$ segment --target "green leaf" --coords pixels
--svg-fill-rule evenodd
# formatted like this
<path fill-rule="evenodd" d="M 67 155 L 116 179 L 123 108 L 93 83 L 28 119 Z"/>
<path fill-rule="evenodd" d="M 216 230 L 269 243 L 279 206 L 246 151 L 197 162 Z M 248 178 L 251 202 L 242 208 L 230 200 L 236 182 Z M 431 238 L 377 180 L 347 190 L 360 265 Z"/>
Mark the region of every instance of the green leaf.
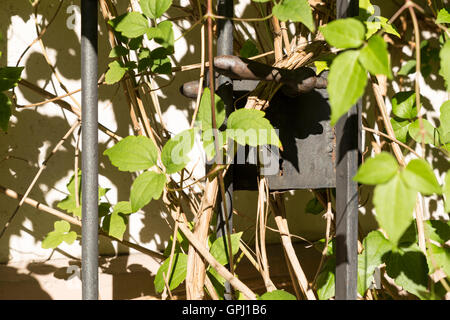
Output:
<path fill-rule="evenodd" d="M 249 58 L 258 55 L 259 52 L 256 45 L 252 40 L 249 39 L 245 41 L 240 51 L 240 56 L 244 58 Z"/>
<path fill-rule="evenodd" d="M 347 51 L 337 56 L 332 63 L 328 79 L 328 90 L 332 112 L 331 121 L 332 125 L 336 124 L 340 117 L 346 113 L 358 100 L 363 95 L 367 80 L 367 74 L 365 70 L 358 61 L 359 51 L 351 50 L 353 51 Z"/>
<path fill-rule="evenodd" d="M 444 136 L 450 133 L 450 100 L 448 100 L 441 106 L 440 111 L 440 121 L 443 132 L 442 133 Z"/>
<path fill-rule="evenodd" d="M 143 136 L 128 136 L 120 141 L 112 147 L 104 151 L 104 155 L 108 156 L 112 164 L 122 171 L 127 171 L 131 172 L 148 169 L 156 165 L 158 156 L 158 151 L 152 140 Z"/>
<path fill-rule="evenodd" d="M 406 76 L 416 71 L 416 60 L 409 60 L 402 66 L 398 73 L 399 76 Z"/>
<path fill-rule="evenodd" d="M 198 115 L 196 121 L 200 122 L 201 129 L 204 131 L 212 128 L 211 102 L 211 92 L 209 88 L 205 88 L 202 95 L 199 108 Z M 216 127 L 217 128 L 221 127 L 225 119 L 225 106 L 223 101 L 219 95 L 215 94 L 214 102 L 215 102 Z"/>
<path fill-rule="evenodd" d="M 129 52 L 130 51 L 126 48 L 122 46 L 118 45 L 119 46 L 114 47 L 111 51 L 109 55 L 110 58 L 114 58 L 124 56 L 128 54 Z"/>
<path fill-rule="evenodd" d="M 374 20 L 372 21 L 360 20 L 365 23 L 367 29 L 366 38 L 367 40 L 379 30 L 383 28 L 385 32 L 396 36 L 400 39 L 400 35 L 393 25 L 389 23 L 387 18 L 380 16 L 373 16 Z"/>
<path fill-rule="evenodd" d="M 143 35 L 148 31 L 149 25 L 147 20 L 141 13 L 133 11 L 125 14 L 110 21 L 110 23 L 116 31 L 120 32 L 124 36 L 128 38 L 135 38 L 139 37 Z"/>
<path fill-rule="evenodd" d="M 427 256 L 428 264 L 428 266 L 431 272 L 437 271 L 435 270 L 437 269 L 442 269 L 447 276 L 448 277 L 450 277 L 450 249 L 446 247 L 441 247 L 430 243 L 430 256 Z"/>
<path fill-rule="evenodd" d="M 434 241 L 443 245 L 448 241 L 450 240 L 450 221 L 431 220 L 428 220 L 424 221 L 424 228 L 426 237 Z"/>
<path fill-rule="evenodd" d="M 113 212 L 120 213 L 127 215 L 134 213 L 135 211 L 132 210 L 131 203 L 128 201 L 120 201 L 122 202 L 118 202 L 113 208 Z"/>
<path fill-rule="evenodd" d="M 273 10 L 273 15 L 282 21 L 290 20 L 296 22 L 300 22 L 304 24 L 311 32 L 315 32 L 315 25 L 313 17 L 311 8 L 309 4 L 308 0 L 285 0 L 274 5 Z"/>
<path fill-rule="evenodd" d="M 322 27 L 320 29 L 324 36 L 326 41 L 331 45 L 337 48 L 344 49 L 353 48 L 357 48 L 361 46 L 365 38 L 365 28 L 363 24 L 358 20 L 354 18 L 347 18 L 333 21 Z"/>
<path fill-rule="evenodd" d="M 421 132 L 419 119 L 418 119 L 410 125 L 408 131 L 409 134 L 416 142 L 421 143 L 423 139 L 425 144 L 427 144 L 438 145 L 439 141 L 439 138 L 434 127 L 430 122 L 425 119 L 421 120 L 423 121 L 424 133 L 424 140 Z"/>
<path fill-rule="evenodd" d="M 370 157 L 365 163 L 361 165 L 358 171 L 353 180 L 361 183 L 371 185 L 375 185 L 385 183 L 395 176 L 398 171 L 399 167 L 394 157 L 390 153 L 382 152 L 371 159 Z"/>
<path fill-rule="evenodd" d="M 264 293 L 264 294 L 260 296 L 258 300 L 297 300 L 295 296 L 283 290 L 275 290 L 273 291 Z"/>
<path fill-rule="evenodd" d="M 446 8 L 444 8 L 440 10 L 437 17 L 436 22 L 437 23 L 441 24 L 445 23 L 450 24 L 450 14 Z"/>
<path fill-rule="evenodd" d="M 323 71 L 328 70 L 329 70 L 332 63 L 336 55 L 332 54 L 326 54 L 328 55 L 321 56 L 319 59 L 319 60 L 314 61 L 314 64 L 316 68 L 316 74 L 318 75 L 322 73 Z"/>
<path fill-rule="evenodd" d="M 106 216 L 103 221 L 102 227 L 104 231 L 108 233 L 108 235 L 109 235 L 122 241 L 123 239 L 123 234 L 125 233 L 128 222 L 128 221 L 125 215 L 115 210 L 111 213 L 112 214 Z"/>
<path fill-rule="evenodd" d="M 392 243 L 397 244 L 400 238 L 410 225 L 413 220 L 413 210 L 415 206 L 417 193 L 406 185 L 401 177 L 401 173 L 397 173 L 390 181 L 385 184 L 377 185 L 374 192 L 373 201 L 376 211 L 376 219 L 379 225 L 387 234 Z"/>
<path fill-rule="evenodd" d="M 70 245 L 76 240 L 77 236 L 76 232 L 70 230 L 70 224 L 66 221 L 63 220 L 54 222 L 54 230 L 47 234 L 41 245 L 43 249 L 47 249 L 51 248 L 53 249 L 60 245 L 64 241 Z"/>
<path fill-rule="evenodd" d="M 158 74 L 171 74 L 172 72 L 172 67 L 170 59 L 167 55 L 167 51 L 166 49 L 161 47 L 162 48 L 157 48 L 150 53 L 151 63 L 151 71 Z"/>
<path fill-rule="evenodd" d="M 161 159 L 166 169 L 166 173 L 171 174 L 178 172 L 184 168 L 188 164 L 190 160 L 188 156 L 194 145 L 195 133 L 195 129 L 188 129 L 178 134 L 169 140 L 163 147 L 161 155 Z"/>
<path fill-rule="evenodd" d="M 416 99 L 416 95 L 414 91 L 406 91 L 404 92 L 400 92 L 394 95 L 392 99 L 392 105 L 393 113 L 398 117 L 404 119 L 412 119 L 417 117 Z"/>
<path fill-rule="evenodd" d="M 386 75 L 390 79 L 392 79 L 392 75 L 390 63 L 389 58 L 389 54 L 387 48 L 387 44 L 382 37 L 378 35 L 374 35 L 374 36 L 370 38 L 367 45 L 360 51 L 359 60 L 364 67 L 373 75 Z"/>
<path fill-rule="evenodd" d="M 81 170 L 79 170 L 78 175 L 78 188 L 79 204 L 78 208 L 76 204 L 75 181 L 75 175 L 73 175 L 67 185 L 67 189 L 69 193 L 69 195 L 58 203 L 57 206 L 59 208 L 73 214 L 74 216 L 81 217 L 82 204 L 81 179 Z M 98 196 L 99 200 L 104 196 L 109 189 L 99 187 Z M 99 203 L 99 212 L 104 209 L 105 204 Z"/>
<path fill-rule="evenodd" d="M 0 91 L 5 91 L 14 88 L 18 83 L 21 79 L 21 74 L 24 68 L 25 67 L 2 67 L 4 68 L 0 68 Z"/>
<path fill-rule="evenodd" d="M 152 19 L 156 19 L 160 17 L 169 9 L 172 4 L 172 0 L 140 0 L 140 4 L 143 12 L 146 16 Z"/>
<path fill-rule="evenodd" d="M 426 161 L 422 159 L 412 159 L 408 164 L 406 168 L 403 173 L 404 180 L 408 186 L 412 189 L 420 192 L 425 195 L 438 194 L 442 194 L 442 190 L 430 164 Z"/>
<path fill-rule="evenodd" d="M 137 211 L 149 203 L 153 199 L 159 199 L 164 189 L 166 181 L 166 176 L 155 172 L 147 171 L 137 177 L 133 183 L 131 188 L 130 197 L 131 207 L 133 212 Z"/>
<path fill-rule="evenodd" d="M 314 197 L 314 198 L 309 201 L 308 202 L 305 209 L 305 212 L 310 214 L 317 215 L 323 212 L 324 212 L 325 209 L 317 198 Z"/>
<path fill-rule="evenodd" d="M 391 118 L 390 121 L 394 131 L 395 137 L 400 141 L 404 143 L 408 142 L 407 141 L 408 132 L 410 124 L 411 123 L 407 120 L 403 120 L 403 122 L 401 119 Z"/>
<path fill-rule="evenodd" d="M 214 158 L 216 151 L 215 152 L 214 135 L 214 131 L 211 129 L 202 132 L 202 138 L 203 148 L 205 152 L 208 161 L 212 160 Z M 219 150 L 226 144 L 227 140 L 227 138 L 226 131 L 219 131 L 218 134 L 218 146 Z"/>
<path fill-rule="evenodd" d="M 171 21 L 166 20 L 158 24 L 159 25 L 155 28 L 149 28 L 147 32 L 147 35 L 149 39 L 153 39 L 163 47 L 168 50 L 169 53 L 173 53 L 174 47 L 174 39 L 173 26 Z"/>
<path fill-rule="evenodd" d="M 446 41 L 446 42 L 440 52 L 440 59 L 441 65 L 440 74 L 442 75 L 446 82 L 448 92 L 449 90 L 450 92 L 450 41 Z"/>
<path fill-rule="evenodd" d="M 0 92 L 0 127 L 3 131 L 7 132 L 11 115 L 11 102 L 9 98 L 3 93 Z"/>
<path fill-rule="evenodd" d="M 426 258 L 418 246 L 415 244 L 409 248 L 399 250 L 395 252 L 392 252 L 388 255 L 386 263 L 386 271 L 389 276 L 394 279 L 395 283 L 411 293 L 423 299 L 428 297 L 429 295 L 427 291 L 428 277 L 428 267 Z"/>
<path fill-rule="evenodd" d="M 170 260 L 168 257 L 164 262 L 159 268 L 154 280 L 155 290 L 159 293 L 163 291 L 165 286 L 165 282 L 163 276 L 163 272 L 166 278 L 169 285 L 170 291 L 176 288 L 186 279 L 187 264 L 188 256 L 182 253 L 178 253 L 174 255 L 172 262 L 171 274 L 167 276 Z"/>
<path fill-rule="evenodd" d="M 317 278 L 317 295 L 320 300 L 327 300 L 335 296 L 335 270 L 336 262 L 334 257 L 327 260 L 322 270 Z"/>
<path fill-rule="evenodd" d="M 227 137 L 232 139 L 242 145 L 249 145 L 255 147 L 259 145 L 263 145 L 270 144 L 276 146 L 281 146 L 281 143 L 274 129 L 269 121 L 265 117 L 265 112 L 253 109 L 247 109 L 243 108 L 235 111 L 229 116 L 227 124 Z"/>
<path fill-rule="evenodd" d="M 325 247 L 326 241 L 326 240 L 327 239 L 323 238 L 319 240 L 318 240 L 313 243 L 315 249 L 322 253 Z M 334 255 L 335 249 L 335 239 L 331 239 L 328 244 L 327 253 L 326 251 L 326 256 L 330 257 Z"/>
<path fill-rule="evenodd" d="M 448 214 L 450 211 L 450 170 L 446 172 L 444 183 L 443 193 L 445 200 L 445 210 Z"/>
<path fill-rule="evenodd" d="M 227 246 L 228 246 L 227 236 L 224 237 L 220 237 L 215 240 L 211 246 L 210 251 L 211 255 L 221 264 L 224 265 L 228 264 L 229 260 L 228 255 L 228 248 L 229 247 L 225 247 L 225 241 Z M 232 251 L 233 256 L 236 255 L 239 250 L 239 245 L 241 237 L 243 232 L 232 234 L 230 235 L 231 239 L 231 243 Z"/>
<path fill-rule="evenodd" d="M 123 66 L 117 61 L 113 61 L 108 65 L 109 67 L 108 71 L 106 72 L 105 79 L 105 83 L 109 84 L 110 85 L 114 84 L 121 80 L 127 71 L 127 68 Z"/>
<path fill-rule="evenodd" d="M 376 268 L 383 263 L 382 257 L 392 249 L 392 245 L 383 235 L 380 231 L 373 231 L 367 235 L 363 242 L 364 250 L 358 257 L 358 293 L 363 297 L 373 280 L 373 275 Z"/>

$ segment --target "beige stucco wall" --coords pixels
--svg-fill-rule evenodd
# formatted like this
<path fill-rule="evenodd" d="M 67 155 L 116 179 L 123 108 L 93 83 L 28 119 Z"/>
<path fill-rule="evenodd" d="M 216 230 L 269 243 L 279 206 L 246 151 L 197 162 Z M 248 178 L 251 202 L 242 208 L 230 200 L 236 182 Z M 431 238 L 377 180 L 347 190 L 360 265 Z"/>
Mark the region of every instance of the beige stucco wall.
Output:
<path fill-rule="evenodd" d="M 5 279 L 21 279 L 33 284 L 35 279 L 49 297 L 56 299 L 80 297 L 80 288 L 70 283 L 62 283 L 57 271 L 80 259 L 81 248 L 78 240 L 71 246 L 63 244 L 55 252 L 41 248 L 41 240 L 53 227 L 54 217 L 24 204 L 5 235 L 0 239 L 0 263 L 8 264 Z M 38 108 L 14 110 L 8 134 L 0 133 L 0 184 L 23 194 L 41 165 L 51 150 L 74 122 L 75 116 L 50 102 Z M 79 19 L 75 20 L 77 27 L 74 31 L 66 26 L 73 13 L 66 13 L 69 5 L 79 5 L 79 0 L 64 2 L 60 13 L 42 39 L 48 50 L 48 57 L 69 91 L 80 89 L 80 50 Z M 28 1 L 2 0 L 0 12 L 0 31 L 6 40 L 1 43 L 1 65 L 15 65 L 21 54 L 36 37 L 34 16 Z M 47 168 L 30 194 L 31 198 L 54 207 L 66 194 L 66 183 L 74 171 L 75 140 L 71 137 L 50 161 Z M 167 214 L 160 202 L 154 201 L 140 212 L 133 214 L 125 238 L 154 250 L 164 249 L 171 232 L 164 218 Z M 173 83 L 158 93 L 164 118 L 169 130 L 176 133 L 188 128 L 193 111 L 193 103 L 180 95 L 178 89 L 182 83 L 198 78 L 198 71 L 191 71 L 178 75 Z M 100 86 L 99 122 L 123 137 L 131 133 L 127 103 L 120 86 Z M 304 208 L 311 195 L 306 191 L 296 191 L 285 194 L 291 232 L 311 240 L 323 238 L 325 226 L 322 217 L 305 214 Z M 24 56 L 20 65 L 25 66 L 23 78 L 56 95 L 64 94 L 46 62 L 38 42 Z M 112 204 L 128 199 L 133 176 L 117 171 L 103 155 L 100 159 L 100 186 L 110 189 L 106 197 Z M 185 65 L 200 62 L 199 28 L 177 42 L 173 65 Z M 235 230 L 251 229 L 255 218 L 257 194 L 253 192 L 235 192 L 234 203 L 237 211 L 245 214 L 245 218 L 236 217 Z M 145 269 L 144 275 L 156 273 L 157 263 L 152 259 L 139 256 L 117 259 L 117 269 L 133 270 L 130 265 L 136 265 L 135 258 Z M 104 23 L 99 24 L 99 42 L 100 72 L 106 71 L 107 65 L 111 60 L 107 58 L 110 50 Z M 58 0 L 43 0 L 39 6 L 38 23 L 46 24 L 56 11 Z M 17 201 L 0 194 L 0 225 L 3 226 L 17 205 Z M 101 239 L 100 250 L 103 255 L 111 256 L 135 252 L 113 242 Z M 16 91 L 18 105 L 24 105 L 44 100 L 28 89 L 19 87 Z M 424 85 L 423 93 L 436 110 L 448 97 L 446 92 L 436 92 Z M 365 233 L 375 227 L 370 204 L 361 211 L 361 226 Z M 106 275 L 101 277 L 101 283 L 104 287 L 101 296 L 106 299 L 114 297 L 112 281 Z M 34 265 L 47 260 L 46 280 L 30 270 Z M 99 133 L 100 153 L 112 145 L 111 139 L 104 134 Z M 240 14 L 250 0 L 236 1 L 236 10 Z M 445 216 L 440 201 L 432 207 L 438 216 Z M 270 243 L 278 243 L 279 236 L 269 230 L 267 236 Z M 204 166 L 200 160 L 195 172 L 197 178 L 204 175 Z M 192 166 L 201 154 L 193 152 Z M 175 28 L 175 39 L 181 35 L 181 31 Z M 180 13 L 172 8 L 170 14 L 175 16 Z M 81 101 L 80 94 L 74 94 L 75 100 Z M 57 281 L 58 285 L 52 286 L 52 277 Z M 158 84 L 165 84 L 168 80 L 160 80 Z M 71 99 L 65 97 L 66 102 L 73 103 Z M 43 293 L 42 298 L 48 297 Z"/>

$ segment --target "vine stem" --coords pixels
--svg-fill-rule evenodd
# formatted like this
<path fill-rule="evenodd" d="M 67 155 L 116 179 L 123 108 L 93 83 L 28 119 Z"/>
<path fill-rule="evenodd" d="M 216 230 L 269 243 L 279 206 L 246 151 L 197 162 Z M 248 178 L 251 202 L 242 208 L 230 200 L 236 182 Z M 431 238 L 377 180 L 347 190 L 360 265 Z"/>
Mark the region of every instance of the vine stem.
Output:
<path fill-rule="evenodd" d="M 212 126 L 214 137 L 214 143 L 216 155 L 215 156 L 215 160 L 216 164 L 220 164 L 223 161 L 220 159 L 219 146 L 219 141 L 216 118 L 215 105 L 215 88 L 214 65 L 213 40 L 213 20 L 212 22 L 213 13 L 212 0 L 208 0 L 207 5 L 208 36 L 208 47 L 209 69 L 209 83 L 211 99 L 211 104 Z M 233 261 L 231 237 L 229 227 L 227 209 L 225 188 L 223 175 L 221 174 L 218 175 L 219 185 L 221 195 L 226 228 L 226 234 L 228 245 L 229 267 L 232 274 L 234 273 L 234 266 Z"/>
<path fill-rule="evenodd" d="M 228 270 L 215 259 L 204 245 L 198 241 L 197 237 L 191 232 L 187 226 L 185 221 L 180 221 L 179 227 L 181 232 L 183 233 L 190 243 L 203 258 L 227 281 L 237 290 L 238 290 L 245 296 L 249 299 L 253 300 L 257 300 L 255 293 L 250 289 L 242 282 L 237 278 Z M 171 213 L 172 218 L 175 220 L 176 217 Z"/>
<path fill-rule="evenodd" d="M 418 113 L 420 132 L 422 140 L 421 142 L 422 152 L 422 157 L 425 158 L 425 133 L 424 124 L 420 108 L 421 108 L 420 84 L 419 80 L 421 75 L 421 59 L 420 36 L 420 32 L 416 15 L 414 10 L 412 6 L 409 6 L 408 8 L 413 22 L 415 39 L 416 61 L 415 89 L 416 101 L 416 108 Z M 416 222 L 418 230 L 418 236 L 419 246 L 422 251 L 426 254 L 426 242 L 423 219 L 424 221 L 423 213 L 423 209 L 420 205 L 420 200 L 421 196 L 420 193 L 417 200 L 416 211 Z M 412 1 L 410 0 L 406 0 L 407 3 Z"/>
<path fill-rule="evenodd" d="M 47 163 L 51 158 L 58 150 L 66 140 L 76 129 L 80 125 L 80 121 L 76 121 L 62 138 L 55 146 L 49 155 L 44 161 L 27 189 L 25 193 L 22 197 L 19 203 L 3 228 L 0 233 L 0 238 L 2 237 L 10 225 L 12 221 L 17 214 L 20 209 L 38 180 L 42 173 L 47 167 Z"/>
<path fill-rule="evenodd" d="M 50 214 L 68 222 L 74 225 L 81 227 L 82 223 L 77 219 L 60 211 L 50 207 L 35 200 L 28 197 L 24 197 L 13 190 L 12 190 L 0 185 L 0 192 L 13 199 L 24 199 L 24 203 L 25 203 L 39 210 Z M 126 240 L 121 240 L 113 237 L 105 233 L 101 230 L 99 230 L 99 235 L 110 239 L 118 242 L 126 246 L 134 249 L 142 253 L 150 256 L 159 260 L 165 259 L 164 255 L 160 253 L 146 248 L 134 243 L 130 242 Z"/>

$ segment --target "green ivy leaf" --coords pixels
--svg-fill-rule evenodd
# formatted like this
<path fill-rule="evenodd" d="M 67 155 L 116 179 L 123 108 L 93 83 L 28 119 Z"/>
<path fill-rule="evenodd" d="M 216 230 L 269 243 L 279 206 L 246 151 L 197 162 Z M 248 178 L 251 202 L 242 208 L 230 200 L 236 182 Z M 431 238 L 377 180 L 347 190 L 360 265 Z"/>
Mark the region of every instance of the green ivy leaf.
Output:
<path fill-rule="evenodd" d="M 152 140 L 143 136 L 128 136 L 120 141 L 112 147 L 104 151 L 104 155 L 108 156 L 112 164 L 122 171 L 127 171 L 131 172 L 148 169 L 156 165 L 158 156 L 158 151 Z"/>
<path fill-rule="evenodd" d="M 188 164 L 190 160 L 188 156 L 194 145 L 195 135 L 195 129 L 188 129 L 178 134 L 169 140 L 163 147 L 161 155 L 161 159 L 163 163 L 166 168 L 166 173 L 171 174 L 178 172 L 184 168 Z"/>
<path fill-rule="evenodd" d="M 275 290 L 273 291 L 264 293 L 264 294 L 260 296 L 258 300 L 297 300 L 295 296 L 283 290 Z"/>
<path fill-rule="evenodd" d="M 172 4 L 172 0 L 140 0 L 140 4 L 143 12 L 146 16 L 152 19 L 156 19 L 161 17 L 170 7 Z"/>
<path fill-rule="evenodd" d="M 249 145 L 255 147 L 259 145 L 265 145 L 269 144 L 280 147 L 281 143 L 274 129 L 269 121 L 265 117 L 265 112 L 253 109 L 247 109 L 243 108 L 235 111 L 229 116 L 227 123 L 227 137 L 232 139 L 242 145 Z"/>
<path fill-rule="evenodd" d="M 440 59 L 441 65 L 440 74 L 442 75 L 446 82 L 448 92 L 449 90 L 450 92 L 450 41 L 446 41 L 446 42 L 440 52 Z"/>
<path fill-rule="evenodd" d="M 427 291 L 428 277 L 428 267 L 426 258 L 420 249 L 415 244 L 408 248 L 402 248 L 395 252 L 392 252 L 388 255 L 386 263 L 386 271 L 389 276 L 394 279 L 395 283 L 411 293 L 423 299 L 428 298 L 429 294 Z"/>
<path fill-rule="evenodd" d="M 336 124 L 340 117 L 346 113 L 358 100 L 363 95 L 367 80 L 367 74 L 365 70 L 358 61 L 359 51 L 351 50 L 338 55 L 333 61 L 328 78 L 328 92 L 332 111 L 331 120 L 332 125 Z"/>
<path fill-rule="evenodd" d="M 201 129 L 204 131 L 212 128 L 211 102 L 211 92 L 209 88 L 205 88 L 202 95 L 198 112 L 198 115 L 196 120 L 200 122 Z M 214 100 L 215 104 L 216 126 L 217 129 L 221 127 L 225 119 L 225 105 L 221 97 L 216 94 Z"/>
<path fill-rule="evenodd" d="M 409 134 L 416 142 L 421 143 L 423 139 L 425 144 L 437 145 L 439 141 L 439 138 L 434 127 L 430 122 L 425 119 L 422 120 L 424 129 L 425 130 L 424 139 L 421 133 L 419 119 L 418 119 L 410 125 L 408 131 Z"/>
<path fill-rule="evenodd" d="M 401 173 L 397 173 L 390 181 L 384 184 L 377 185 L 374 192 L 373 201 L 376 211 L 376 219 L 379 225 L 387 234 L 392 243 L 397 244 L 403 234 L 410 225 L 413 220 L 413 211 L 416 201 L 417 192 L 409 188 L 401 177 Z"/>
<path fill-rule="evenodd" d="M 403 173 L 403 177 L 406 184 L 412 189 L 420 192 L 425 195 L 438 194 L 442 194 L 442 190 L 430 164 L 426 161 L 422 159 L 412 159 L 408 164 L 406 168 Z"/>
<path fill-rule="evenodd" d="M 373 280 L 373 275 L 376 268 L 383 263 L 382 257 L 392 249 L 392 245 L 383 235 L 380 231 L 371 231 L 366 237 L 363 242 L 364 250 L 358 257 L 358 293 L 363 297 Z"/>
<path fill-rule="evenodd" d="M 315 249 L 322 253 L 325 247 L 326 241 L 325 237 L 324 239 L 323 237 L 322 239 L 318 240 L 313 243 Z M 331 239 L 328 244 L 328 246 L 326 256 L 330 257 L 334 255 L 335 249 L 335 239 Z"/>
<path fill-rule="evenodd" d="M 124 36 L 128 38 L 136 38 L 141 36 L 145 34 L 149 28 L 149 25 L 147 20 L 141 13 L 133 11 L 125 14 L 112 20 L 109 22 L 115 30 L 119 32 Z"/>
<path fill-rule="evenodd" d="M 322 270 L 317 278 L 317 295 L 320 300 L 327 300 L 335 296 L 335 274 L 336 262 L 334 257 L 330 257 L 326 262 Z"/>
<path fill-rule="evenodd" d="M 174 255 L 172 262 L 171 272 L 170 276 L 167 274 L 169 266 L 170 258 L 166 259 L 163 264 L 159 268 L 154 280 L 155 290 L 159 293 L 163 291 L 165 286 L 165 282 L 163 276 L 163 272 L 165 275 L 171 291 L 176 288 L 186 279 L 187 264 L 188 256 L 182 253 L 178 253 Z"/>
<path fill-rule="evenodd" d="M 220 237 L 215 240 L 211 246 L 210 251 L 211 254 L 220 264 L 225 265 L 229 263 L 228 256 L 228 247 L 225 249 L 224 240 L 228 246 L 228 242 L 226 235 L 225 238 Z M 239 245 L 241 237 L 243 232 L 232 234 L 230 235 L 231 239 L 231 243 L 232 251 L 233 256 L 236 255 L 239 250 Z"/>
<path fill-rule="evenodd" d="M 371 185 L 375 185 L 385 183 L 392 179 L 391 178 L 395 176 L 398 171 L 399 167 L 394 157 L 390 153 L 382 152 L 371 159 L 370 157 L 365 163 L 361 165 L 358 171 L 353 180 L 361 183 Z"/>
<path fill-rule="evenodd" d="M 0 91 L 5 91 L 14 88 L 18 83 L 21 79 L 21 74 L 24 68 L 25 67 L 2 67 L 4 68 L 0 68 Z"/>
<path fill-rule="evenodd" d="M 394 95 L 392 99 L 392 105 L 393 113 L 398 117 L 404 119 L 412 119 L 417 117 L 416 96 L 414 91 L 407 91 L 403 92 L 400 92 Z"/>
<path fill-rule="evenodd" d="M 443 132 L 442 133 L 444 136 L 450 133 L 450 100 L 448 100 L 441 106 L 440 111 L 440 119 L 441 127 Z"/>
<path fill-rule="evenodd" d="M 450 24 L 450 14 L 446 8 L 444 8 L 440 10 L 437 17 L 436 22 L 437 23 L 441 24 L 445 23 Z"/>
<path fill-rule="evenodd" d="M 70 224 L 66 221 L 62 220 L 54 222 L 54 231 L 48 233 L 44 240 L 43 240 L 41 245 L 43 249 L 47 249 L 51 248 L 53 249 L 60 245 L 63 241 L 70 245 L 75 241 L 77 237 L 77 233 L 73 231 L 70 231 Z"/>
<path fill-rule="evenodd" d="M 450 170 L 446 172 L 444 183 L 443 193 L 445 200 L 445 210 L 448 214 L 450 211 Z"/>
<path fill-rule="evenodd" d="M 309 4 L 308 0 L 285 0 L 274 5 L 273 10 L 273 15 L 282 21 L 290 20 L 296 22 L 300 22 L 304 24 L 311 32 L 315 32 L 315 25 L 313 17 L 311 8 Z"/>
<path fill-rule="evenodd" d="M 326 41 L 331 45 L 337 48 L 344 49 L 353 48 L 357 48 L 361 46 L 365 38 L 365 28 L 363 24 L 358 20 L 354 18 L 347 18 L 333 21 L 322 27 L 320 29 L 324 36 Z"/>
<path fill-rule="evenodd" d="M 255 43 L 251 40 L 249 39 L 245 41 L 241 49 L 240 50 L 240 56 L 244 58 L 249 58 L 258 55 L 259 52 L 257 47 Z"/>
<path fill-rule="evenodd" d="M 390 79 L 392 79 L 392 75 L 390 63 L 389 58 L 389 54 L 387 48 L 387 44 L 382 37 L 378 35 L 374 35 L 374 36 L 370 38 L 367 45 L 360 51 L 359 60 L 364 67 L 373 75 L 386 75 Z"/>
<path fill-rule="evenodd" d="M 137 177 L 133 183 L 131 188 L 130 197 L 131 207 L 133 212 L 137 211 L 149 203 L 153 199 L 159 199 L 164 189 L 166 181 L 166 176 L 163 174 L 147 171 Z"/>
<path fill-rule="evenodd" d="M 408 142 L 407 141 L 408 132 L 410 124 L 411 123 L 407 120 L 403 120 L 403 122 L 401 119 L 391 118 L 390 121 L 394 131 L 395 137 L 400 141 L 404 143 Z"/>
<path fill-rule="evenodd" d="M 113 61 L 108 65 L 109 67 L 108 71 L 106 72 L 105 79 L 105 83 L 111 85 L 116 83 L 120 81 L 123 77 L 127 71 L 127 68 L 123 66 L 117 61 Z"/>
<path fill-rule="evenodd" d="M 7 132 L 11 115 L 11 102 L 9 98 L 3 93 L 0 92 L 0 127 L 3 131 Z"/>

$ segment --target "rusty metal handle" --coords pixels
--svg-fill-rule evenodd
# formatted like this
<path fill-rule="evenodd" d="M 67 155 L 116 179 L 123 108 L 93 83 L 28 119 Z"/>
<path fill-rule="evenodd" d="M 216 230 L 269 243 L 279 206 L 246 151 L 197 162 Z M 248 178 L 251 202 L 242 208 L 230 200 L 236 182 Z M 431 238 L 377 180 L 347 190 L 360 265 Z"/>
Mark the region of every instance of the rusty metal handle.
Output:
<path fill-rule="evenodd" d="M 309 92 L 313 90 L 327 87 L 327 79 L 317 76 L 312 68 L 303 67 L 293 70 L 278 68 L 240 57 L 229 55 L 218 56 L 214 60 L 214 69 L 220 74 L 236 80 L 248 80 L 271 81 L 285 85 L 289 88 L 285 92 L 291 95 L 297 95 Z M 187 97 L 196 99 L 198 90 L 198 81 L 193 81 L 184 84 L 181 89 L 181 93 Z"/>

